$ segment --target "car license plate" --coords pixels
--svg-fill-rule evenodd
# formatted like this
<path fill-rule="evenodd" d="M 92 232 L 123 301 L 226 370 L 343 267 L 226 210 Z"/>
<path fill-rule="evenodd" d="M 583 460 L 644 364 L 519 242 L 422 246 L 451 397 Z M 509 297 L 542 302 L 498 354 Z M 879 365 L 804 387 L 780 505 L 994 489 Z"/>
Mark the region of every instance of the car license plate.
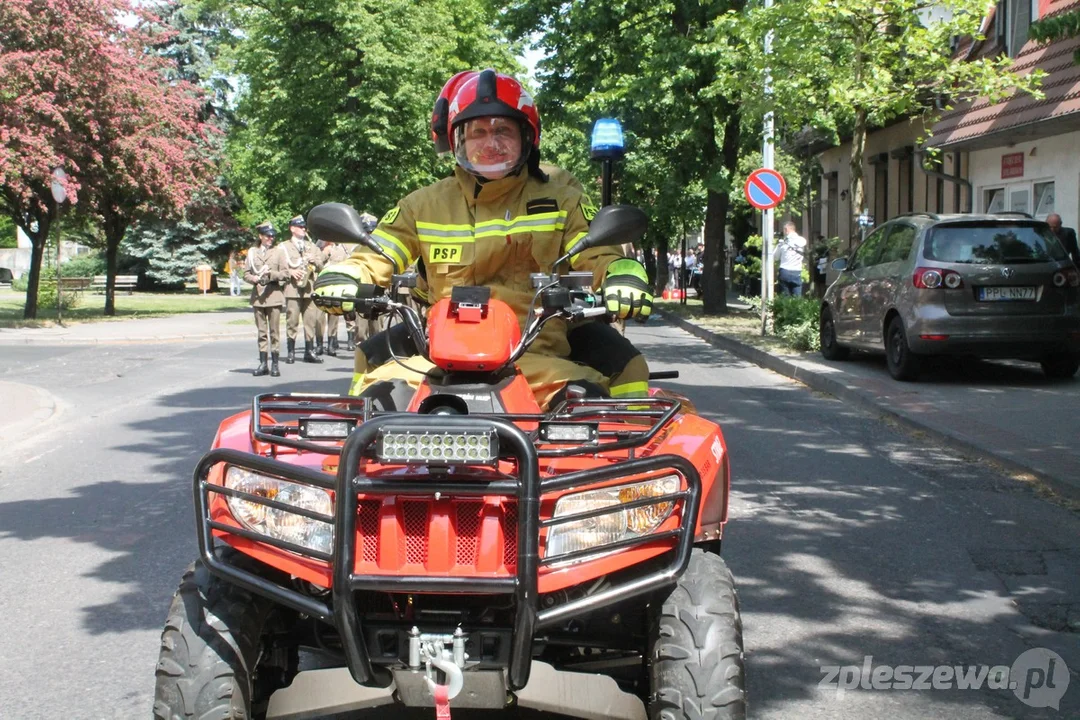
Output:
<path fill-rule="evenodd" d="M 980 287 L 978 297 L 980 301 L 1032 301 L 1036 299 L 1036 288 L 1032 286 L 989 286 L 985 287 Z"/>

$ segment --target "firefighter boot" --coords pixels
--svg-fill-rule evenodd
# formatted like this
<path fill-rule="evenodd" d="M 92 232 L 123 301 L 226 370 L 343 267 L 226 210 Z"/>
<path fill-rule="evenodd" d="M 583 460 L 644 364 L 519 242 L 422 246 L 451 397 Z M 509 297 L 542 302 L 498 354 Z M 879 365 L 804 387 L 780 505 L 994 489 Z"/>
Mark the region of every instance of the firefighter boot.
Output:
<path fill-rule="evenodd" d="M 260 362 L 257 368 L 254 370 L 253 374 L 255 377 L 268 375 L 270 372 L 267 365 L 267 352 L 260 352 L 259 354 Z"/>
<path fill-rule="evenodd" d="M 321 363 L 323 362 L 322 358 L 318 357 L 313 351 L 312 343 L 305 342 L 303 361 L 310 363 Z"/>
<path fill-rule="evenodd" d="M 271 357 L 270 376 L 275 377 L 280 377 L 279 362 L 279 352 L 272 352 Z"/>
<path fill-rule="evenodd" d="M 287 353 L 285 361 L 288 364 L 293 364 L 295 361 L 295 338 L 287 338 Z"/>

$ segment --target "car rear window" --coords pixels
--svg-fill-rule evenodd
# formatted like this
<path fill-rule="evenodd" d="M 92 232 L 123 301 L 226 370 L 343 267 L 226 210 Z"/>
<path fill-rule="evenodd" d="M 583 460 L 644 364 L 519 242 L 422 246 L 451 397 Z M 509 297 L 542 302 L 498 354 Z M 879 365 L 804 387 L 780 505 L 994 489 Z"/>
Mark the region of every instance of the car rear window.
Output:
<path fill-rule="evenodd" d="M 1036 263 L 1064 260 L 1067 255 L 1046 224 L 1030 223 L 974 223 L 952 223 L 933 228 L 927 239 L 924 249 L 924 255 L 927 259 L 953 263 L 994 264 Z"/>

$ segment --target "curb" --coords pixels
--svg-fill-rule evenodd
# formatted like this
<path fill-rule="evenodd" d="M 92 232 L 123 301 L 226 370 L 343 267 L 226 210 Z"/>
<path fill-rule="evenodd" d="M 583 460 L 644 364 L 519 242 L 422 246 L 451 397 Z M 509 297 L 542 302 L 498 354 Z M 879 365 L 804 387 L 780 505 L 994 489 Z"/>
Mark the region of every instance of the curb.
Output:
<path fill-rule="evenodd" d="M 232 340 L 251 337 L 253 333 L 250 330 L 227 334 L 210 334 L 130 337 L 114 338 L 71 338 L 65 335 L 48 337 L 33 337 L 5 338 L 0 335 L 0 346 L 7 345 L 102 345 L 177 342 L 190 341 L 204 342 L 220 340 Z"/>
<path fill-rule="evenodd" d="M 0 382 L 0 391 L 6 386 L 28 391 L 35 396 L 36 402 L 35 409 L 21 417 L 17 417 L 7 428 L 0 424 L 0 443 L 16 442 L 20 439 L 25 438 L 29 433 L 60 414 L 62 410 L 60 404 L 52 394 L 45 390 L 36 386 L 12 382 Z"/>
<path fill-rule="evenodd" d="M 1009 472 L 1030 476 L 1045 484 L 1061 495 L 1080 501 L 1080 482 L 1052 475 L 1030 465 L 1005 456 L 993 449 L 976 444 L 966 438 L 923 423 L 878 402 L 874 396 L 819 373 L 798 366 L 780 357 L 696 325 L 674 314 L 653 310 L 666 321 L 715 346 L 762 367 L 800 382 L 813 390 L 829 394 L 846 403 L 884 417 L 909 430 L 929 434 L 947 448 L 974 459 L 990 457 L 994 463 Z"/>

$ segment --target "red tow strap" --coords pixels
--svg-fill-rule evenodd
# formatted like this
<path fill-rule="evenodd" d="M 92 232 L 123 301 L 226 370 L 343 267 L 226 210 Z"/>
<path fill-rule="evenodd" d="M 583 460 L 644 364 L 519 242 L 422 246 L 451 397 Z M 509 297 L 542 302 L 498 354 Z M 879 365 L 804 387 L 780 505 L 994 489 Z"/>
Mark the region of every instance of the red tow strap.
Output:
<path fill-rule="evenodd" d="M 449 685 L 436 685 L 434 695 L 436 715 L 436 720 L 451 720 L 451 714 L 448 695 Z"/>

